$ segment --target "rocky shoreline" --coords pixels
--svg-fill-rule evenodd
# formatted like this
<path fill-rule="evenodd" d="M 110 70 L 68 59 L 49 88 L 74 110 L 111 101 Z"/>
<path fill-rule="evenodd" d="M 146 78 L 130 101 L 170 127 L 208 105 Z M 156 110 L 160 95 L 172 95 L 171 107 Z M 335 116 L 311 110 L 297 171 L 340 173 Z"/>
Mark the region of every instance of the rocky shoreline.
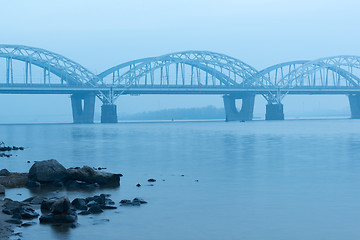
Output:
<path fill-rule="evenodd" d="M 2 207 L 0 215 L 0 239 L 6 239 L 15 234 L 19 235 L 19 233 L 14 233 L 14 227 L 27 227 L 38 223 L 43 224 L 59 225 L 71 228 L 77 227 L 77 223 L 78 215 L 100 214 L 105 210 L 112 209 L 116 209 L 115 202 L 109 198 L 110 194 L 101 194 L 84 198 L 76 198 L 71 201 L 68 197 L 57 197 L 51 196 L 45 197 L 35 196 L 21 201 L 17 201 L 7 198 L 0 200 L 0 207 Z M 27 188 L 33 190 L 40 188 L 72 189 L 73 190 L 86 188 L 89 189 L 101 189 L 119 187 L 121 174 L 116 174 L 102 171 L 88 166 L 69 168 L 67 169 L 54 159 L 35 162 L 30 169 L 28 173 L 22 173 L 10 172 L 6 169 L 0 170 L 0 195 L 6 196 L 6 188 Z M 137 197 L 132 200 L 121 200 L 120 206 L 138 206 L 147 202 Z"/>
<path fill-rule="evenodd" d="M 5 222 L 10 219 L 10 216 L 5 214 L 1 212 L 0 213 L 0 239 L 8 239 L 14 234 L 14 230 L 15 226 L 12 224 Z M 0 205 L 1 207 L 4 203 L 4 201 L 2 200 L 0 200 Z"/>

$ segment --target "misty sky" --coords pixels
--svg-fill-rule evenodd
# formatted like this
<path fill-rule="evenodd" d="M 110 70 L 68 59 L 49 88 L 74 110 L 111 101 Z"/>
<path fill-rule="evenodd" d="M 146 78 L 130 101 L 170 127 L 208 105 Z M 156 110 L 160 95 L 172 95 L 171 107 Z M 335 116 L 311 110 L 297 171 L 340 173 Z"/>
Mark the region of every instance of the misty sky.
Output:
<path fill-rule="evenodd" d="M 243 0 L 201 1 L 189 0 L 174 1 L 156 0 L 152 1 L 144 0 L 119 1 L 111 0 L 94 1 L 90 0 L 65 0 L 59 1 L 37 0 L 22 0 L 6 1 L 2 0 L 0 19 L 0 43 L 29 45 L 54 51 L 80 63 L 95 73 L 99 73 L 110 67 L 129 60 L 185 50 L 207 50 L 223 53 L 237 58 L 259 69 L 281 62 L 300 59 L 314 59 L 326 56 L 345 54 L 360 55 L 359 11 L 360 1 L 352 0 L 311 0 L 296 1 L 282 0 Z M 119 112 L 133 113 L 149 110 L 178 107 L 199 107 L 209 105 L 222 107 L 222 96 L 148 96 L 130 97 L 122 96 L 117 102 Z M 7 104 L 2 108 L 10 115 L 63 114 L 71 114 L 70 101 L 69 96 L 7 95 L 0 95 L 0 101 Z M 343 96 L 324 97 L 304 96 L 299 97 L 287 96 L 284 101 L 285 115 L 287 110 L 293 110 L 301 107 L 311 110 L 315 108 L 348 108 L 347 98 Z M 264 112 L 265 100 L 257 103 L 255 111 Z"/>

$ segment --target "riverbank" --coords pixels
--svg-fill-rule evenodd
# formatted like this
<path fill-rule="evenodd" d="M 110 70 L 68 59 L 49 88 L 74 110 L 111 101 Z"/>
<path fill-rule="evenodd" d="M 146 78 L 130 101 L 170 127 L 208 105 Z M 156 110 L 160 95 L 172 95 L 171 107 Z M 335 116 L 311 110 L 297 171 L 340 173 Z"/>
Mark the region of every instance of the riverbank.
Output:
<path fill-rule="evenodd" d="M 1 211 L 0 212 L 0 239 L 8 239 L 14 234 L 14 230 L 15 226 L 11 224 L 5 221 L 10 219 L 10 216 L 5 214 Z M 4 201 L 2 200 L 0 200 L 0 205 L 1 207 L 4 203 Z"/>

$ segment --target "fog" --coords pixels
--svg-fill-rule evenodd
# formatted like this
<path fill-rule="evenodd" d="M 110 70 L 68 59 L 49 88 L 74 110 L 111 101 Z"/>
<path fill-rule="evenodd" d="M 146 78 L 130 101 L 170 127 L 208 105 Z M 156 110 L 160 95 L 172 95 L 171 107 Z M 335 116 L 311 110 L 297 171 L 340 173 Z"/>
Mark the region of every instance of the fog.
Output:
<path fill-rule="evenodd" d="M 125 1 L 106 0 L 100 1 L 79 0 L 73 1 L 18 0 L 1 2 L 0 29 L 0 43 L 19 44 L 43 48 L 63 55 L 81 64 L 96 74 L 116 65 L 131 60 L 185 50 L 207 50 L 226 54 L 239 59 L 260 70 L 268 66 L 282 62 L 301 59 L 313 60 L 321 57 L 346 54 L 359 55 L 360 46 L 358 26 L 360 19 L 358 12 L 360 2 L 353 0 L 338 1 L 326 0 L 316 1 L 256 0 L 192 1 L 188 0 L 176 1 L 147 1 L 143 0 Z M 45 121 L 52 116 L 55 120 L 60 114 L 71 121 L 71 111 L 69 95 L 0 95 L 2 106 L 2 119 L 12 117 L 21 118 L 25 121 L 36 118 Z M 117 101 L 119 113 L 131 113 L 170 108 L 201 107 L 211 105 L 218 107 L 223 107 L 221 96 L 191 96 L 148 95 L 135 97 L 121 96 Z M 348 112 L 348 102 L 346 96 L 287 96 L 284 100 L 285 115 L 296 114 L 299 110 L 306 115 L 321 109 L 338 112 Z M 265 101 L 257 96 L 255 110 L 255 115 L 264 114 Z M 100 110 L 98 101 L 96 111 Z"/>

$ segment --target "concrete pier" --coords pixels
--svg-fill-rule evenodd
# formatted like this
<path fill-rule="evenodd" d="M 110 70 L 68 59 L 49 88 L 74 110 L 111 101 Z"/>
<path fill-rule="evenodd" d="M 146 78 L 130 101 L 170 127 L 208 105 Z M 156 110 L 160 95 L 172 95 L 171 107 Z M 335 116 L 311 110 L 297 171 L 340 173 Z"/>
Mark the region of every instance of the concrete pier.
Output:
<path fill-rule="evenodd" d="M 116 123 L 118 122 L 117 115 L 117 106 L 114 104 L 103 104 L 101 107 L 101 123 Z"/>
<path fill-rule="evenodd" d="M 356 94 L 351 94 L 353 95 L 348 95 L 350 106 L 351 114 L 351 118 L 356 119 L 360 119 L 360 95 Z"/>
<path fill-rule="evenodd" d="M 266 105 L 266 111 L 265 120 L 284 120 L 283 104 L 279 103 L 275 104 L 270 103 Z"/>
<path fill-rule="evenodd" d="M 80 123 L 93 123 L 94 121 L 95 98 L 95 93 L 76 93 L 71 95 L 72 110 L 73 116 L 73 123 L 79 124 Z"/>
<path fill-rule="evenodd" d="M 252 120 L 253 116 L 253 112 L 255 99 L 255 95 L 253 94 L 244 94 L 240 95 L 223 95 L 225 113 L 226 115 L 226 121 L 247 121 Z M 240 111 L 237 110 L 235 102 L 236 99 L 242 99 L 242 106 Z"/>

